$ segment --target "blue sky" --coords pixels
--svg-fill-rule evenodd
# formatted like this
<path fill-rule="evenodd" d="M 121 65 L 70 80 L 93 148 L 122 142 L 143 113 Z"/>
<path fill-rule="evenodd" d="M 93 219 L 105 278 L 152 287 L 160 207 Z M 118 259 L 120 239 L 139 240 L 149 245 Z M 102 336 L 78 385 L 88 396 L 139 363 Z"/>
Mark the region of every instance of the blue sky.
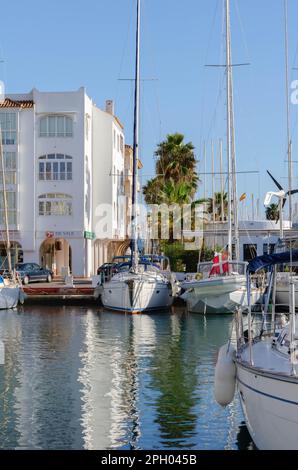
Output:
<path fill-rule="evenodd" d="M 0 67 L 0 71 L 8 93 L 30 91 L 34 86 L 43 91 L 60 90 L 72 90 L 84 86 L 97 105 L 103 107 L 106 99 L 114 99 L 117 114 L 125 125 L 127 143 L 132 141 L 132 83 L 118 80 L 133 77 L 135 10 L 136 0 L 54 0 L 50 2 L 39 0 L 13 0 L 2 4 L 2 20 L 0 36 L 0 52 L 5 61 Z M 225 122 L 225 88 L 218 85 L 223 82 L 223 69 L 205 68 L 205 63 L 218 63 L 224 61 L 222 28 L 223 0 L 142 0 L 142 77 L 158 79 L 142 82 L 142 114 L 141 137 L 144 180 L 154 172 L 154 150 L 157 143 L 169 133 L 178 132 L 185 134 L 185 140 L 194 142 L 197 158 L 201 158 L 202 141 L 207 140 L 210 149 L 210 140 L 226 139 Z M 240 171 L 260 171 L 259 175 L 243 175 L 238 178 L 238 192 L 254 193 L 262 202 L 266 191 L 274 189 L 265 173 L 267 168 L 286 185 L 286 127 L 283 0 L 232 0 L 232 46 L 234 62 L 250 62 L 251 66 L 234 69 L 234 76 L 237 166 Z M 289 0 L 289 55 L 290 79 L 298 79 L 298 72 L 291 69 L 298 66 L 298 35 L 297 30 L 298 4 L 297 0 Z M 293 140 L 293 159 L 297 161 L 298 107 L 291 105 L 291 113 Z M 297 163 L 293 164 L 296 187 Z M 249 197 L 245 204 L 249 206 Z"/>

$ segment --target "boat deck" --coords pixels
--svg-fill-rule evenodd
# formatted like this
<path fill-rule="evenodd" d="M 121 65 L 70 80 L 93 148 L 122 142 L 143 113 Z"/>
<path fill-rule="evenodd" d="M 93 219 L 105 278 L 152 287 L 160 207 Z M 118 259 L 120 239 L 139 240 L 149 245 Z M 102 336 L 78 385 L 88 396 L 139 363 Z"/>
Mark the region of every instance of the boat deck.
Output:
<path fill-rule="evenodd" d="M 273 348 L 272 347 L 272 338 L 265 338 L 260 341 L 254 344 L 252 349 L 253 355 L 253 363 L 255 368 L 261 369 L 268 372 L 275 372 L 283 374 L 291 375 L 291 364 L 289 358 L 280 353 Z M 242 362 L 249 363 L 249 347 L 246 347 L 241 354 Z"/>

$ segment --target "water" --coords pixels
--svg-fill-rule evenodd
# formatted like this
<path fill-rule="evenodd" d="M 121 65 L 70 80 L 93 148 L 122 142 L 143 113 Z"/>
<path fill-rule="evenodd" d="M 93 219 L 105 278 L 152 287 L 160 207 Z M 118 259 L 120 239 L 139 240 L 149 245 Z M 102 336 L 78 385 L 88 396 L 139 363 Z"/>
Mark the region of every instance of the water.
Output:
<path fill-rule="evenodd" d="M 217 350 L 228 339 L 231 327 L 232 316 L 212 316 L 205 318 L 199 315 L 189 315 L 181 307 L 171 314 L 130 316 L 82 307 L 25 306 L 17 311 L 0 311 L 0 339 L 5 343 L 5 365 L 0 367 L 0 449 L 183 449 L 187 450 L 230 449 L 252 449 L 251 439 L 243 422 L 243 418 L 238 399 L 224 410 L 216 404 L 213 397 L 213 381 Z"/>

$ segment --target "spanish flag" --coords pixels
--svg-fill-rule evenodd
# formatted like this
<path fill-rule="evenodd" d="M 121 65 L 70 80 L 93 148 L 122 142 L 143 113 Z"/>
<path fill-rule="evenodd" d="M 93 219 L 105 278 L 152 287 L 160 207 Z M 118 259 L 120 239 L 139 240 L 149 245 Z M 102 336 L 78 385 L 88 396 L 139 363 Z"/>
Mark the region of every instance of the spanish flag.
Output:
<path fill-rule="evenodd" d="M 242 201 L 246 199 L 246 193 L 243 193 L 240 197 L 240 199 L 238 200 Z"/>

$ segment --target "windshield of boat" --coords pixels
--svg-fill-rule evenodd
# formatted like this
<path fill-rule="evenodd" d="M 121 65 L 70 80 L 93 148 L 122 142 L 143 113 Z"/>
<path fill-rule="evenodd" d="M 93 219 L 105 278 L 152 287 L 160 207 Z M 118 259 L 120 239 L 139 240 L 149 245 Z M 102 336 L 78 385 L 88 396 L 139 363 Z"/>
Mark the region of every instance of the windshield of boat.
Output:
<path fill-rule="evenodd" d="M 142 262 L 138 264 L 138 271 L 141 272 L 156 272 L 160 271 L 159 266 L 146 262 Z M 124 262 L 126 263 L 121 263 L 118 265 L 117 266 L 117 271 L 120 272 L 127 272 L 131 269 L 132 265 L 131 262 Z"/>
<path fill-rule="evenodd" d="M 201 279 L 206 279 L 211 277 L 232 275 L 234 274 L 245 275 L 247 263 L 236 261 L 220 261 L 214 257 L 213 261 L 201 263 L 198 264 L 197 272 L 197 276 Z"/>

